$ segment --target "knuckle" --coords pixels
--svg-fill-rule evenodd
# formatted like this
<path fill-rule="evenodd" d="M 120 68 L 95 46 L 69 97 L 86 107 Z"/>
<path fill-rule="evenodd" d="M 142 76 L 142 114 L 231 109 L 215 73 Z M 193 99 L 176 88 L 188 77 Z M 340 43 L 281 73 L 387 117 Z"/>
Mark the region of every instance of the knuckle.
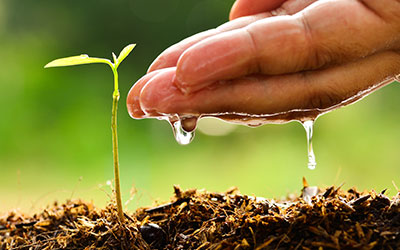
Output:
<path fill-rule="evenodd" d="M 327 65 L 331 60 L 331 56 L 328 49 L 323 47 L 321 43 L 317 42 L 315 35 L 314 27 L 309 23 L 309 18 L 305 12 L 300 17 L 299 21 L 300 21 L 304 36 L 304 41 L 306 42 L 307 60 L 304 66 L 308 69 L 315 69 L 323 67 Z"/>
<path fill-rule="evenodd" d="M 308 103 L 307 108 L 316 109 L 326 109 L 341 103 L 343 101 L 343 97 L 336 89 L 324 88 L 319 88 L 319 90 L 310 92 L 308 99 Z"/>

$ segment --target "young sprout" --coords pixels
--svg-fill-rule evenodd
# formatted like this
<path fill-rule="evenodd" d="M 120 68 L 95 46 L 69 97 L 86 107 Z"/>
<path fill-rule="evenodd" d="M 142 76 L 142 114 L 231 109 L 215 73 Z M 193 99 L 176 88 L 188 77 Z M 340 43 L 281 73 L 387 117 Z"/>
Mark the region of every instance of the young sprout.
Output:
<path fill-rule="evenodd" d="M 130 44 L 123 49 L 120 53 L 118 57 L 113 53 L 112 54 L 114 63 L 107 59 L 90 57 L 86 54 L 58 59 L 55 60 L 45 65 L 45 68 L 69 66 L 86 64 L 99 63 L 103 63 L 107 64 L 111 67 L 114 77 L 114 85 L 112 111 L 112 119 L 111 126 L 112 132 L 113 154 L 114 171 L 115 187 L 115 193 L 117 205 L 118 213 L 121 222 L 125 221 L 122 206 L 120 185 L 119 168 L 118 146 L 117 125 L 117 112 L 118 102 L 120 95 L 118 85 L 118 74 L 117 69 L 120 64 L 130 53 L 134 48 L 136 44 Z"/>

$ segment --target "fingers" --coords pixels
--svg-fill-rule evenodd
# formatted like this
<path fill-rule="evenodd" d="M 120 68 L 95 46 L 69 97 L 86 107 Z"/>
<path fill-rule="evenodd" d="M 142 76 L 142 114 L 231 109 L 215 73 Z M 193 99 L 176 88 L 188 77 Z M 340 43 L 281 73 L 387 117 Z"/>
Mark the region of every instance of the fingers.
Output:
<path fill-rule="evenodd" d="M 303 11 L 293 16 L 287 16 L 267 18 L 256 22 L 243 28 L 219 34 L 197 43 L 186 50 L 181 56 L 177 64 L 176 83 L 183 91 L 190 93 L 198 90 L 216 81 L 226 79 L 232 79 L 251 74 L 258 73 L 272 75 L 315 69 L 358 59 L 379 51 L 390 48 L 390 41 L 394 41 L 399 32 L 394 32 L 385 21 L 357 1 L 325 1 L 317 2 Z"/>
<path fill-rule="evenodd" d="M 232 20 L 240 17 L 252 15 L 256 14 L 273 10 L 277 8 L 285 2 L 287 0 L 237 0 L 231 9 L 230 16 L 229 15 L 230 20 Z"/>
<path fill-rule="evenodd" d="M 128 94 L 127 100 L 127 104 L 128 112 L 131 116 L 133 118 L 140 118 L 144 117 L 145 114 L 142 109 L 140 105 L 139 99 L 140 93 L 142 89 L 149 80 L 159 73 L 161 72 L 159 71 L 155 71 L 148 74 L 147 74 L 140 79 L 133 85 Z"/>
<path fill-rule="evenodd" d="M 178 43 L 170 47 L 160 54 L 149 67 L 148 72 L 151 72 L 163 68 L 174 67 L 182 53 L 188 48 L 197 43 L 209 37 L 228 31 L 244 27 L 256 21 L 264 18 L 270 16 L 269 14 L 266 13 L 245 17 L 231 21 L 215 29 L 208 30 L 195 35 L 185 39 Z"/>
<path fill-rule="evenodd" d="M 400 73 L 400 54 L 393 52 L 382 52 L 354 62 L 322 70 L 278 76 L 266 76 L 256 75 L 226 82 L 222 81 L 213 85 L 213 89 L 208 88 L 189 95 L 184 95 L 174 86 L 173 81 L 175 72 L 174 68 L 167 69 L 151 78 L 141 92 L 140 97 L 141 108 L 152 118 L 166 114 L 179 114 L 204 115 L 211 114 L 215 115 L 225 113 L 259 115 L 272 114 L 291 111 L 300 109 L 304 110 L 324 110 L 336 105 L 363 91 L 372 91 L 375 85 L 390 77 Z"/>
<path fill-rule="evenodd" d="M 253 7 L 248 7 L 253 9 L 258 6 L 258 14 L 250 15 L 233 20 L 213 29 L 197 34 L 182 41 L 168 48 L 157 57 L 147 71 L 151 72 L 162 68 L 175 67 L 180 57 L 185 50 L 198 43 L 208 38 L 225 32 L 242 28 L 247 26 L 257 21 L 268 17 L 280 15 L 291 15 L 300 11 L 317 0 L 290 0 L 286 1 L 280 0 L 274 0 L 270 1 L 260 0 L 254 1 L 255 5 L 253 6 L 253 0 L 247 1 L 240 0 L 236 2 L 239 7 L 238 11 L 242 11 L 240 6 L 244 6 L 247 4 Z M 280 3 L 285 2 L 278 10 L 271 7 L 278 6 L 278 2 Z"/>

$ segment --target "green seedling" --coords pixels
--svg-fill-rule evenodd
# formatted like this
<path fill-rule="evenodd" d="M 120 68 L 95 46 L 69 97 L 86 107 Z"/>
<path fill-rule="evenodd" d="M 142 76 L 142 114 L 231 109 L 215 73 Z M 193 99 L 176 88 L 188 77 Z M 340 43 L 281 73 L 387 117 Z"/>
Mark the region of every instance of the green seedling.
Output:
<path fill-rule="evenodd" d="M 118 57 L 112 52 L 113 62 L 107 59 L 90 57 L 86 54 L 58 59 L 55 60 L 45 65 L 45 68 L 54 67 L 58 67 L 78 65 L 86 64 L 99 63 L 103 63 L 108 65 L 111 67 L 114 77 L 114 88 L 113 95 L 111 127 L 112 131 L 113 157 L 114 168 L 115 190 L 115 194 L 119 218 L 122 223 L 124 220 L 124 215 L 122 207 L 121 193 L 120 186 L 119 167 L 118 146 L 117 123 L 117 113 L 118 103 L 120 96 L 118 84 L 118 74 L 117 69 L 120 64 L 130 53 L 134 48 L 136 44 L 130 44 L 124 48 L 121 52 Z"/>

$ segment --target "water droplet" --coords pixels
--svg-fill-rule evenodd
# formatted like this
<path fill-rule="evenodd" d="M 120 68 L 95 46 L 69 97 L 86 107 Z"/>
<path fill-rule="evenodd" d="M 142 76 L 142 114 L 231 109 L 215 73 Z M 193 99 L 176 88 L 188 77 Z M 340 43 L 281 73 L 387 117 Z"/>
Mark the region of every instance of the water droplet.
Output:
<path fill-rule="evenodd" d="M 315 155 L 314 153 L 312 144 L 313 130 L 314 121 L 312 120 L 308 120 L 303 122 L 302 123 L 306 131 L 307 140 L 308 156 L 308 168 L 312 170 L 315 169 L 316 165 Z"/>
<path fill-rule="evenodd" d="M 183 127 L 182 125 L 183 119 L 182 119 L 178 117 L 178 119 L 171 119 L 170 117 L 170 121 L 173 131 L 176 141 L 181 145 L 188 145 L 193 139 L 195 135 L 195 129 L 194 129 L 191 131 L 186 131 Z"/>

